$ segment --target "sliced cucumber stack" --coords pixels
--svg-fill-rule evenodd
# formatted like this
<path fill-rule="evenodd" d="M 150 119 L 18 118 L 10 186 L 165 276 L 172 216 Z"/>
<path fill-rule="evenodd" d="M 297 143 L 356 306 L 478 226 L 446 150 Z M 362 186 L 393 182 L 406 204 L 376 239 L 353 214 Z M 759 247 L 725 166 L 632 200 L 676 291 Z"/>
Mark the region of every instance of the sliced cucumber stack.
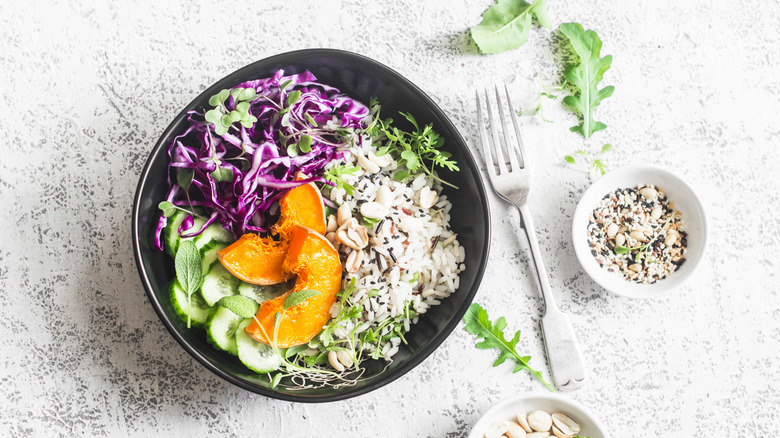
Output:
<path fill-rule="evenodd" d="M 217 307 L 215 311 L 211 314 L 206 325 L 208 342 L 219 349 L 226 351 L 233 355 L 237 355 L 236 332 L 243 319 L 226 308 L 222 307 Z"/>
<path fill-rule="evenodd" d="M 264 286 L 252 284 L 241 281 L 238 287 L 238 294 L 251 298 L 261 305 L 265 301 L 274 299 L 291 289 L 291 287 L 286 283 L 281 283 L 276 285 Z"/>
<path fill-rule="evenodd" d="M 170 222 L 164 230 L 164 235 L 165 249 L 174 257 L 182 240 L 190 240 L 195 239 L 195 237 L 185 238 L 181 238 L 178 230 L 183 222 L 189 214 L 183 211 L 179 210 L 172 217 Z M 199 230 L 206 223 L 202 218 L 194 217 L 192 226 L 183 232 L 193 232 Z M 196 246 L 199 250 L 203 245 L 199 246 L 196 240 Z"/>
<path fill-rule="evenodd" d="M 220 264 L 214 264 L 205 276 L 200 291 L 206 303 L 210 306 L 215 305 L 222 297 L 236 294 L 238 285 L 240 281 L 229 272 Z"/>
<path fill-rule="evenodd" d="M 259 373 L 266 373 L 271 372 L 279 368 L 282 362 L 282 358 L 278 356 L 270 346 L 257 341 L 246 333 L 244 330 L 253 320 L 249 318 L 240 323 L 236 331 L 235 337 L 239 360 L 250 369 Z"/>
<path fill-rule="evenodd" d="M 201 249 L 202 257 L 202 274 L 206 275 L 217 260 L 217 252 L 227 247 L 227 243 L 216 242 L 212 242 L 207 244 Z"/>
<path fill-rule="evenodd" d="M 204 327 L 207 321 L 213 308 L 203 299 L 200 293 L 193 293 L 188 301 L 187 294 L 176 279 L 171 284 L 169 288 L 170 299 L 173 307 L 178 316 L 185 322 L 189 319 L 192 326 L 197 327 Z"/>

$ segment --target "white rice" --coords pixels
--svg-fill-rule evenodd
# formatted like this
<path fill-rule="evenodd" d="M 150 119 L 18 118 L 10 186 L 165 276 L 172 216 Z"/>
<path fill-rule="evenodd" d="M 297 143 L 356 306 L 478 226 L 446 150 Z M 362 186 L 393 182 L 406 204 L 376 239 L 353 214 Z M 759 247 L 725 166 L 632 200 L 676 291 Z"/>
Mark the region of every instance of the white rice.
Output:
<path fill-rule="evenodd" d="M 352 175 L 344 175 L 344 180 L 356 187 L 352 197 L 342 189 L 332 189 L 330 199 L 338 205 L 347 204 L 353 212 L 359 210 L 361 203 L 375 201 L 378 188 L 384 184 L 392 190 L 392 201 L 388 212 L 381 224 L 367 227 L 369 245 L 365 248 L 363 261 L 358 271 L 347 275 L 345 284 L 355 278 L 357 287 L 351 299 L 355 304 L 366 298 L 370 290 L 377 289 L 379 294 L 363 302 L 363 314 L 348 329 L 357 326 L 356 335 L 371 327 L 377 327 L 384 320 L 406 314 L 401 320 L 405 331 L 409 331 L 420 315 L 426 313 L 430 307 L 438 305 L 458 289 L 459 274 L 464 268 L 465 251 L 449 227 L 451 204 L 445 195 L 440 195 L 432 208 L 423 208 L 419 205 L 421 188 L 428 187 L 441 194 L 441 186 L 431 177 L 420 175 L 405 184 L 392 179 L 398 164 L 394 162 L 374 174 L 362 170 Z M 399 349 L 401 339 L 396 337 L 381 347 L 384 358 L 389 361 Z M 357 163 L 353 154 L 375 152 L 369 141 L 364 141 L 363 148 L 352 153 L 346 161 Z M 344 261 L 352 249 L 342 245 L 339 251 Z M 339 315 L 340 305 L 337 301 L 331 309 L 332 316 Z M 373 351 L 376 345 L 357 346 L 365 351 Z M 388 326 L 382 331 L 385 335 L 393 328 Z M 405 312 L 408 303 L 413 313 Z"/>

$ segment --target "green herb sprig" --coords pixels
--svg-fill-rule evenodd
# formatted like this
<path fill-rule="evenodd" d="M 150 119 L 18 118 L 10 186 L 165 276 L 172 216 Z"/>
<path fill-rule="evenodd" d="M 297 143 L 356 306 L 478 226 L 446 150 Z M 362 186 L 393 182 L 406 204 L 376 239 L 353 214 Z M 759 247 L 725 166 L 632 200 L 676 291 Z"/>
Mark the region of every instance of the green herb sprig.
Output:
<path fill-rule="evenodd" d="M 568 65 L 564 72 L 565 79 L 571 84 L 578 89 L 577 93 L 564 97 L 563 104 L 578 111 L 582 118 L 582 124 L 569 128 L 574 132 L 578 132 L 588 139 L 594 133 L 607 127 L 604 123 L 595 121 L 594 110 L 602 100 L 612 95 L 615 86 L 608 86 L 601 89 L 597 88 L 598 84 L 603 78 L 603 74 L 610 68 L 612 59 L 610 55 L 599 57 L 602 43 L 597 34 L 591 30 L 584 30 L 579 23 L 565 23 L 560 25 L 559 30 L 568 40 L 580 60 L 579 64 Z"/>
<path fill-rule="evenodd" d="M 188 308 L 187 317 L 187 329 L 191 326 L 190 310 L 191 304 L 191 297 L 201 286 L 203 281 L 202 274 L 202 262 L 200 253 L 192 240 L 183 240 L 179 246 L 175 258 L 175 269 L 178 282 L 186 292 L 188 299 L 187 304 Z"/>
<path fill-rule="evenodd" d="M 225 88 L 210 98 L 208 104 L 214 108 L 205 113 L 205 119 L 208 124 L 212 125 L 216 134 L 221 136 L 227 133 L 234 123 L 239 122 L 243 127 L 250 128 L 257 121 L 256 117 L 249 113 L 250 105 L 256 98 L 257 94 L 255 89 L 237 87 L 229 90 Z M 226 105 L 227 100 L 232 95 L 235 109 L 229 110 Z"/>
<path fill-rule="evenodd" d="M 343 180 L 343 175 L 353 175 L 361 169 L 357 166 L 348 164 L 339 164 L 328 168 L 324 171 L 323 177 L 329 181 L 333 182 L 337 188 L 341 188 L 350 196 L 354 194 L 355 187 Z"/>
<path fill-rule="evenodd" d="M 456 189 L 457 187 L 433 174 L 436 167 L 447 169 L 451 171 L 460 171 L 456 161 L 451 158 L 451 153 L 440 149 L 444 144 L 444 138 L 434 131 L 432 124 L 427 124 L 421 128 L 416 120 L 410 113 L 398 112 L 415 128 L 411 131 L 404 131 L 393 125 L 393 118 L 382 119 L 379 116 L 379 105 L 373 101 L 372 111 L 375 115 L 374 121 L 365 131 L 374 138 L 385 138 L 385 144 L 377 149 L 377 155 L 381 156 L 389 153 L 398 163 L 401 168 L 392 177 L 399 182 L 423 173 L 440 182 Z"/>
<path fill-rule="evenodd" d="M 532 357 L 522 356 L 515 350 L 520 338 L 520 330 L 516 332 L 511 340 L 507 340 L 503 332 L 507 325 L 504 317 L 500 317 L 494 324 L 490 321 L 488 314 L 478 303 L 472 303 L 463 319 L 466 331 L 482 339 L 475 347 L 482 349 L 495 349 L 499 351 L 499 355 L 493 364 L 494 367 L 502 364 L 508 359 L 512 359 L 515 363 L 513 374 L 525 368 L 549 390 L 555 392 L 555 388 L 544 380 L 540 372 L 532 369 L 528 363 Z"/>
<path fill-rule="evenodd" d="M 603 159 L 602 156 L 613 148 L 612 144 L 604 144 L 601 149 L 600 153 L 594 157 L 591 157 L 585 150 L 577 150 L 574 155 L 568 155 L 564 157 L 565 162 L 577 166 L 587 173 L 598 172 L 602 175 L 607 171 L 607 165 Z"/>

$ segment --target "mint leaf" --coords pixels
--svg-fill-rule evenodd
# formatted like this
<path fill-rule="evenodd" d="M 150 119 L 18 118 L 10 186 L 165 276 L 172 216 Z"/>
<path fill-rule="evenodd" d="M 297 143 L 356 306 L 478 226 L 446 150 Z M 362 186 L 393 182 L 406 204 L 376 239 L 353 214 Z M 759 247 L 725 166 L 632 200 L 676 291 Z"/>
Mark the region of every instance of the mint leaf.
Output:
<path fill-rule="evenodd" d="M 216 305 L 226 308 L 238 316 L 245 318 L 251 318 L 255 316 L 259 310 L 260 305 L 254 299 L 240 295 L 233 295 L 231 296 L 227 296 L 220 298 Z"/>
<path fill-rule="evenodd" d="M 532 16 L 535 16 L 540 25 L 546 28 L 551 28 L 551 24 L 545 8 L 545 0 L 537 0 L 530 4 L 522 0 L 499 0 L 483 14 L 483 21 L 471 29 L 471 37 L 483 53 L 499 53 L 520 47 L 527 41 L 532 23 Z"/>
<path fill-rule="evenodd" d="M 300 304 L 313 297 L 321 294 L 320 292 L 312 289 L 306 289 L 290 293 L 284 301 L 283 306 L 285 310 Z"/>
<path fill-rule="evenodd" d="M 175 257 L 175 269 L 177 278 L 180 284 L 187 294 L 188 298 L 188 310 L 191 305 L 191 295 L 200 288 L 202 281 L 202 263 L 200 254 L 195 244 L 192 240 L 182 240 Z M 190 328 L 191 323 L 188 311 L 187 327 Z"/>
<path fill-rule="evenodd" d="M 597 85 L 603 78 L 603 74 L 610 68 L 612 59 L 610 55 L 600 58 L 600 53 L 602 42 L 593 30 L 584 30 L 579 23 L 565 23 L 560 25 L 559 30 L 569 41 L 580 60 L 580 64 L 569 65 L 563 73 L 567 81 L 579 89 L 579 94 L 566 96 L 563 100 L 563 104 L 578 111 L 582 117 L 582 124 L 569 128 L 574 132 L 578 132 L 588 139 L 594 133 L 605 128 L 605 124 L 594 120 L 594 110 L 602 100 L 612 95 L 615 86 L 608 86 L 598 90 Z"/>
<path fill-rule="evenodd" d="M 499 355 L 493 364 L 494 367 L 504 363 L 506 359 L 511 359 L 515 361 L 516 365 L 513 370 L 513 374 L 525 368 L 549 390 L 555 392 L 555 388 L 545 381 L 540 372 L 533 370 L 528 363 L 530 356 L 522 356 L 516 352 L 516 346 L 519 341 L 520 335 L 520 330 L 516 332 L 511 340 L 507 340 L 504 335 L 503 331 L 507 324 L 504 317 L 500 317 L 494 324 L 490 321 L 487 313 L 478 303 L 472 303 L 469 308 L 463 319 L 466 331 L 483 340 L 476 344 L 476 347 L 482 349 L 494 349 L 499 350 Z"/>

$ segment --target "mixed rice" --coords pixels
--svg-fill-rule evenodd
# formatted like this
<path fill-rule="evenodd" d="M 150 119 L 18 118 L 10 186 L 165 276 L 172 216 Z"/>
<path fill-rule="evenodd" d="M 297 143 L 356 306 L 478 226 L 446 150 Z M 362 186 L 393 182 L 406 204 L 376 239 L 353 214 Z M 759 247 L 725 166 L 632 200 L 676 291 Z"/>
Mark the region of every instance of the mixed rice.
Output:
<path fill-rule="evenodd" d="M 360 149 L 355 148 L 345 161 L 359 165 L 359 171 L 343 178 L 355 188 L 351 195 L 342 188 L 331 189 L 328 198 L 340 207 L 329 217 L 327 237 L 339 251 L 346 271 L 345 288 L 354 281 L 356 287 L 347 302 L 362 303 L 362 312 L 341 322 L 332 335 L 337 342 L 348 338 L 356 340 L 355 351 L 361 351 L 375 358 L 391 359 L 397 352 L 405 334 L 429 308 L 439 304 L 459 287 L 459 273 L 464 269 L 465 251 L 449 227 L 451 203 L 431 177 L 422 174 L 406 183 L 392 179 L 398 164 L 388 155 L 378 156 L 368 140 Z M 341 311 L 343 300 L 339 300 L 331 307 L 331 317 L 336 318 Z M 360 335 L 369 330 L 376 333 L 376 341 L 362 342 L 367 338 Z"/>

